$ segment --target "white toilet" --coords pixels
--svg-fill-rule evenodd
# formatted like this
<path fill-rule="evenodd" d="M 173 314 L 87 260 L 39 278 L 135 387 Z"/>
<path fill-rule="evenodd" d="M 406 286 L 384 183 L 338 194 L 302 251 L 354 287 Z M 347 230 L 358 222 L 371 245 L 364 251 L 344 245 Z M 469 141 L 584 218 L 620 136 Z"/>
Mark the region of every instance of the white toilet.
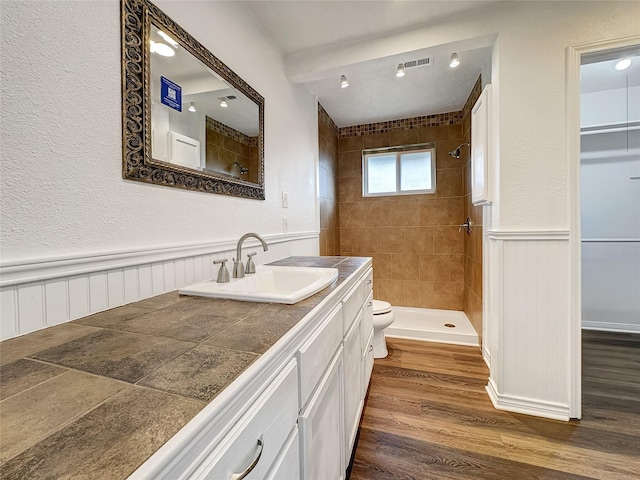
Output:
<path fill-rule="evenodd" d="M 374 358 L 385 358 L 388 354 L 385 338 L 384 330 L 392 324 L 394 320 L 394 314 L 390 303 L 379 300 L 373 300 L 373 327 L 374 331 L 373 344 L 373 348 Z"/>

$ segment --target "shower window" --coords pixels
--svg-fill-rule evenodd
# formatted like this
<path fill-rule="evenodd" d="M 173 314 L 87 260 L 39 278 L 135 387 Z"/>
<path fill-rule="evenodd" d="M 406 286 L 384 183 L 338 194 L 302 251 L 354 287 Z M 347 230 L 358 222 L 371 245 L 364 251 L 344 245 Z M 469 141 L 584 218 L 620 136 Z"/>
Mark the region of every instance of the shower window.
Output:
<path fill-rule="evenodd" d="M 435 143 L 377 149 L 363 150 L 363 196 L 368 197 L 435 193 Z"/>

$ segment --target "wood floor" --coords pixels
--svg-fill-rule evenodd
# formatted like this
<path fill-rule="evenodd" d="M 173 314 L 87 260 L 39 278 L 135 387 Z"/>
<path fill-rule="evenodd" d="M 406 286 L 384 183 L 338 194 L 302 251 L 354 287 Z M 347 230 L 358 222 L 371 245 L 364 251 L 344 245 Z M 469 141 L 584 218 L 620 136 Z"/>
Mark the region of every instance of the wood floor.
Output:
<path fill-rule="evenodd" d="M 640 335 L 615 334 L 585 331 L 583 335 L 583 417 L 582 421 L 562 422 L 495 410 L 485 392 L 488 371 L 477 348 L 388 338 L 389 357 L 376 361 L 349 480 L 414 479 L 569 479 L 588 478 L 620 480 L 640 478 Z"/>

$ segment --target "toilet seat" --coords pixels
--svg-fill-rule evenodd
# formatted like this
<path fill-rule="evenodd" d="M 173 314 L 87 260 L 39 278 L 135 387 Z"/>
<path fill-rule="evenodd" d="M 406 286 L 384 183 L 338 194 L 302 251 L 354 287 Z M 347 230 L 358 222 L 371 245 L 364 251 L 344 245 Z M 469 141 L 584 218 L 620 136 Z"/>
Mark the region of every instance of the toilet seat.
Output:
<path fill-rule="evenodd" d="M 391 305 L 389 302 L 378 300 L 373 300 L 373 312 L 374 316 L 377 315 L 382 315 L 391 312 Z"/>

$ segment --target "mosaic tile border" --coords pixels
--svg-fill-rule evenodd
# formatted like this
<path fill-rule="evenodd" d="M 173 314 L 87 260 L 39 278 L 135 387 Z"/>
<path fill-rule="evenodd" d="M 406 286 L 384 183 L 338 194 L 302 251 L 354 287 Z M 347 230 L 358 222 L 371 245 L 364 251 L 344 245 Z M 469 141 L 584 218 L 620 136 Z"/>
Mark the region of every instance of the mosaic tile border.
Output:
<path fill-rule="evenodd" d="M 336 137 L 337 137 L 339 133 L 339 129 L 333 120 L 326 111 L 322 105 L 318 101 L 318 110 L 319 120 L 321 121 L 329 127 Z"/>
<path fill-rule="evenodd" d="M 206 121 L 206 128 L 226 136 L 251 147 L 258 147 L 258 137 L 252 137 L 248 136 L 243 133 L 236 130 L 231 127 L 212 118 L 205 115 Z"/>
<path fill-rule="evenodd" d="M 482 92 L 482 79 L 481 74 L 476 81 L 463 108 L 463 118 L 469 115 L 472 109 Z"/>
<path fill-rule="evenodd" d="M 339 128 L 338 138 L 345 138 L 392 132 L 392 131 L 405 130 L 423 127 L 433 126 L 457 125 L 462 123 L 463 111 L 459 111 L 423 116 L 388 121 L 366 124 L 343 127 Z"/>

